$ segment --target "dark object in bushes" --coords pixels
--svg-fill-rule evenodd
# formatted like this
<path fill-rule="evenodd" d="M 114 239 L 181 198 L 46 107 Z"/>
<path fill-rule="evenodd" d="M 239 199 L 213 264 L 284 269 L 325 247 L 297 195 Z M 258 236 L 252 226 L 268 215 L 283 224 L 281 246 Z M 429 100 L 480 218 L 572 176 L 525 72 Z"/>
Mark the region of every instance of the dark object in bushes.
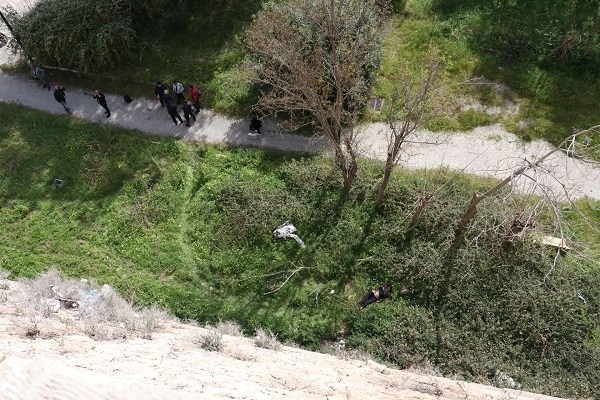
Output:
<path fill-rule="evenodd" d="M 377 289 L 373 290 L 363 297 L 363 298 L 359 303 L 359 307 L 361 310 L 370 304 L 390 297 L 392 289 L 392 286 L 382 285 Z"/>
<path fill-rule="evenodd" d="M 124 101 L 129 104 L 130 103 L 133 101 L 131 97 L 130 96 L 126 94 L 125 96 L 124 94 Z"/>

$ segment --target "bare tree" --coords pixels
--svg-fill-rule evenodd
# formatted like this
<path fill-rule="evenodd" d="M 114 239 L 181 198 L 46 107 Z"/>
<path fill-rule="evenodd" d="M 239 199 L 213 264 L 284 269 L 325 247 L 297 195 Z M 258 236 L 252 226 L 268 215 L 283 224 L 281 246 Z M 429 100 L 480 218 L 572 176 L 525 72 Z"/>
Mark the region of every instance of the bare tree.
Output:
<path fill-rule="evenodd" d="M 259 102 L 259 107 L 268 112 L 285 115 L 293 128 L 312 123 L 327 137 L 333 149 L 336 162 L 343 179 L 344 195 L 348 195 L 357 174 L 356 126 L 360 114 L 367 102 L 380 57 L 383 14 L 385 9 L 381 0 L 294 0 L 286 2 L 270 2 L 256 17 L 248 30 L 246 43 L 256 62 L 256 79 L 264 90 Z"/>
<path fill-rule="evenodd" d="M 467 209 L 458 222 L 457 231 L 464 231 L 467 226 L 477 213 L 477 205 L 483 200 L 497 193 L 516 178 L 523 175 L 528 171 L 536 168 L 542 164 L 545 160 L 553 154 L 560 151 L 565 151 L 569 154 L 573 153 L 574 155 L 578 137 L 582 136 L 589 133 L 596 132 L 600 129 L 600 124 L 593 127 L 577 132 L 567 137 L 555 148 L 533 161 L 527 161 L 527 163 L 514 171 L 503 180 L 488 190 L 481 194 L 474 193 Z"/>
<path fill-rule="evenodd" d="M 377 206 L 382 204 L 392 170 L 398 163 L 401 153 L 401 148 L 409 136 L 433 118 L 441 113 L 440 101 L 438 96 L 442 81 L 442 71 L 441 62 L 430 56 L 430 60 L 422 71 L 415 76 L 406 71 L 398 81 L 403 83 L 399 86 L 395 87 L 389 100 L 387 122 L 389 126 L 387 152 L 387 156 L 384 168 L 384 175 L 378 188 L 376 202 Z"/>

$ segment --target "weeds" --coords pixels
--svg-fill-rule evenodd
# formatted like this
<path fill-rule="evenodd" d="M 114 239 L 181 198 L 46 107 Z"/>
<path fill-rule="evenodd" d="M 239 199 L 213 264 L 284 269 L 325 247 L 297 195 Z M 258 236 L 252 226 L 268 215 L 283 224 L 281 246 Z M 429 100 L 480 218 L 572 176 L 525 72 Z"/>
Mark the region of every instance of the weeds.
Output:
<path fill-rule="evenodd" d="M 199 339 L 199 343 L 202 348 L 208 351 L 214 351 L 218 352 L 222 350 L 224 346 L 223 338 L 223 334 L 215 331 L 210 331 L 209 333 L 201 335 Z"/>
<path fill-rule="evenodd" d="M 242 337 L 244 336 L 240 326 L 238 323 L 231 321 L 220 321 L 215 325 L 215 330 L 219 332 L 224 335 L 232 336 L 237 337 Z"/>
<path fill-rule="evenodd" d="M 0 280 L 3 280 L 8 278 L 11 274 L 11 272 L 1 267 L 0 268 Z"/>
<path fill-rule="evenodd" d="M 258 347 L 277 351 L 281 348 L 281 344 L 276 334 L 268 330 L 264 330 L 263 328 L 258 328 L 256 331 L 255 341 L 255 345 Z"/>

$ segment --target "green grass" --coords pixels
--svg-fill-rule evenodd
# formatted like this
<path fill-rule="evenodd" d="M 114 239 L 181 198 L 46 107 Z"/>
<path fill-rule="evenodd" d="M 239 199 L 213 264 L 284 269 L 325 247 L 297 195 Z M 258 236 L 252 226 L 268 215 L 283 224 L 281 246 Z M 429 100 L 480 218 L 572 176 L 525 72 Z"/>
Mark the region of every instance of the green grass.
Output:
<path fill-rule="evenodd" d="M 341 202 L 341 182 L 331 160 L 323 156 L 288 154 L 261 149 L 210 146 L 147 136 L 106 125 L 85 123 L 74 118 L 53 116 L 0 102 L 0 266 L 16 276 L 33 276 L 53 265 L 71 277 L 91 277 L 115 287 L 125 298 L 143 305 L 158 304 L 180 316 L 214 324 L 220 320 L 236 320 L 249 335 L 259 327 L 310 348 L 318 348 L 324 341 L 346 339 L 348 345 L 372 352 L 379 359 L 403 368 L 429 360 L 446 374 L 455 374 L 484 383 L 488 365 L 514 375 L 526 388 L 550 394 L 580 397 L 597 396 L 600 385 L 600 358 L 598 351 L 600 268 L 569 257 L 548 275 L 555 254 L 530 240 L 508 243 L 492 230 L 483 230 L 491 222 L 507 224 L 500 209 L 507 203 L 487 201 L 464 244 L 451 248 L 452 226 L 474 192 L 491 187 L 493 180 L 454 175 L 451 171 L 405 172 L 394 174 L 383 208 L 374 206 L 374 189 L 381 174 L 381 164 L 362 161 L 355 188 L 346 202 Z M 391 283 L 395 289 L 393 300 L 358 311 L 356 304 L 364 293 L 381 283 Z M 286 219 L 295 224 L 308 248 L 302 249 L 293 241 L 273 242 L 271 232 Z M 438 192 L 412 233 L 405 231 L 419 195 L 438 188 Z M 596 236 L 573 223 L 573 237 L 594 243 Z M 591 300 L 584 307 L 573 295 L 574 287 Z M 597 223 L 596 203 L 590 202 L 588 215 Z M 65 181 L 62 187 L 52 187 L 54 177 Z M 539 229 L 552 227 L 541 220 Z"/>
<path fill-rule="evenodd" d="M 447 83 L 451 85 L 475 77 L 483 77 L 489 80 L 507 85 L 511 90 L 504 92 L 493 91 L 489 85 L 467 85 L 449 86 L 443 96 L 472 98 L 486 105 L 497 106 L 505 102 L 520 99 L 521 105 L 518 115 L 506 115 L 501 118 L 487 116 L 479 120 L 470 118 L 457 110 L 448 109 L 450 116 L 432 122 L 428 128 L 438 130 L 471 130 L 475 124 L 484 125 L 500 121 L 510 130 L 526 140 L 543 138 L 557 145 L 575 130 L 580 130 L 599 124 L 597 105 L 600 101 L 600 84 L 593 71 L 577 66 L 559 63 L 548 65 L 522 55 L 516 58 L 507 58 L 495 53 L 478 41 L 478 31 L 485 22 L 475 9 L 460 13 L 444 15 L 434 13 L 430 7 L 431 2 L 423 0 L 407 1 L 405 12 L 391 17 L 384 40 L 385 52 L 379 82 L 375 89 L 375 95 L 385 97 L 389 94 L 399 72 L 413 69 L 421 64 L 429 48 L 435 49 L 444 63 Z"/>

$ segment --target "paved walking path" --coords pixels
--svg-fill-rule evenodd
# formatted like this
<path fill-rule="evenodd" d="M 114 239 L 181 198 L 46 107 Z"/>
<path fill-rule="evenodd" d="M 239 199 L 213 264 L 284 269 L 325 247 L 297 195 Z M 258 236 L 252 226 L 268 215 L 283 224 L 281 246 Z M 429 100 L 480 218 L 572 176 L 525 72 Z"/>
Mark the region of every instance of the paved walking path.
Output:
<path fill-rule="evenodd" d="M 67 101 L 75 117 L 101 123 L 109 123 L 151 134 L 207 143 L 225 143 L 236 145 L 261 146 L 284 150 L 317 152 L 327 148 L 327 141 L 321 137 L 311 138 L 278 132 L 277 125 L 269 121 L 264 122 L 262 138 L 253 141 L 247 136 L 249 120 L 231 120 L 210 110 L 202 110 L 190 129 L 183 125 L 175 126 L 164 108 L 160 107 L 157 101 L 149 99 L 135 99 L 130 105 L 124 102 L 121 95 L 107 94 L 107 100 L 112 113 L 111 118 L 106 119 L 103 110 L 92 97 L 92 93 L 75 88 L 67 88 Z M 407 143 L 400 165 L 404 167 L 433 170 L 442 167 L 484 176 L 491 176 L 503 179 L 526 160 L 531 161 L 552 149 L 552 145 L 542 141 L 524 143 L 498 125 L 477 128 L 471 132 L 446 134 L 442 133 L 420 132 L 412 138 L 413 143 Z M 542 167 L 513 183 L 515 189 L 526 193 L 531 191 L 534 174 L 538 185 L 543 185 L 557 197 L 564 199 L 567 195 L 575 199 L 585 197 L 600 199 L 600 167 L 568 157 L 560 151 L 547 160 Z M 0 72 L 0 101 L 16 103 L 53 114 L 65 114 L 61 105 L 54 100 L 52 92 L 44 90 L 33 80 L 23 76 Z M 363 156 L 384 161 L 386 153 L 385 126 L 381 124 L 370 124 L 363 128 L 360 147 Z M 148 91 L 152 93 L 153 88 L 149 86 Z"/>
<path fill-rule="evenodd" d="M 210 110 L 202 110 L 191 127 L 175 126 L 166 112 L 155 99 L 136 99 L 130 104 L 125 103 L 121 95 L 107 94 L 107 101 L 112 113 L 111 119 L 106 119 L 101 108 L 92 97 L 92 93 L 75 88 L 66 88 L 67 102 L 75 117 L 101 123 L 109 123 L 151 134 L 207 143 L 225 143 L 235 145 L 261 146 L 290 151 L 304 151 L 315 152 L 327 149 L 327 141 L 321 137 L 314 138 L 282 133 L 272 121 L 264 121 L 262 138 L 252 141 L 248 136 L 249 120 L 231 120 Z M 478 175 L 503 179 L 527 160 L 532 161 L 551 150 L 553 146 L 543 141 L 524 143 L 498 125 L 477 128 L 471 132 L 445 134 L 441 133 L 420 132 L 412 138 L 413 143 L 406 144 L 400 165 L 408 168 L 434 170 L 443 167 Z M 542 193 L 541 186 L 554 197 L 563 200 L 568 197 L 574 199 L 586 197 L 600 199 L 600 167 L 568 157 L 563 152 L 558 152 L 547 160 L 543 166 L 512 182 L 513 188 L 523 193 L 535 192 Z M 28 77 L 0 72 L 0 101 L 16 103 L 54 114 L 65 114 L 62 106 L 54 100 L 52 92 L 43 90 L 40 85 Z M 386 160 L 386 130 L 383 124 L 366 125 L 361 135 L 360 152 L 362 156 L 380 160 Z M 5 48 L 0 48 L 0 64 L 15 62 L 15 57 Z M 9 34 L 4 26 L 0 26 L 0 31 Z M 153 94 L 153 87 L 148 86 L 149 95 Z"/>

